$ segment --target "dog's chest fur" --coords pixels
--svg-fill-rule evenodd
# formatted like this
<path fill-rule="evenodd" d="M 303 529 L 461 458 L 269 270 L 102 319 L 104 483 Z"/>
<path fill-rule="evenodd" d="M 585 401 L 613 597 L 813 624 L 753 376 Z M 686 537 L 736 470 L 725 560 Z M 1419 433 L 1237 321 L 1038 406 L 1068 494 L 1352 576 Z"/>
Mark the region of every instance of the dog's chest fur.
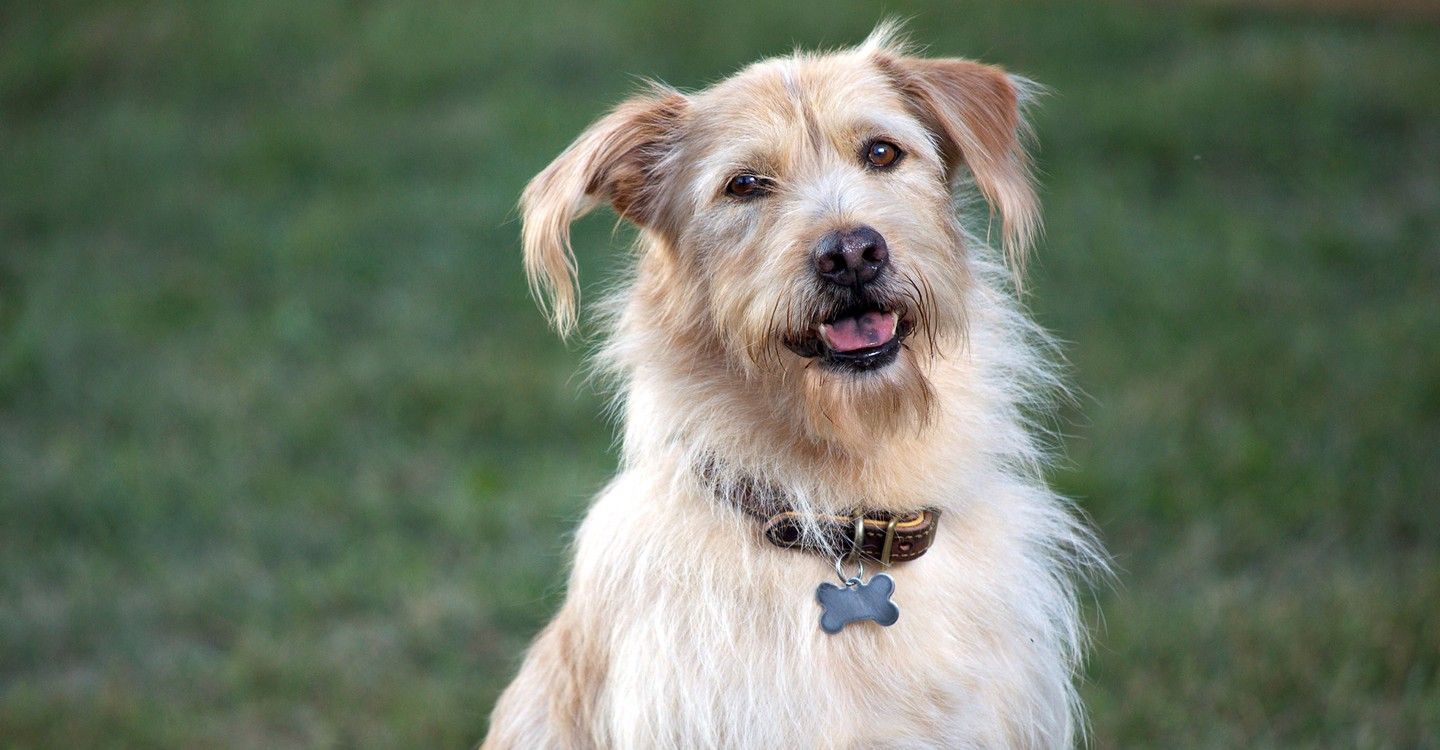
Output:
<path fill-rule="evenodd" d="M 815 556 L 769 547 L 745 519 L 726 519 L 700 510 L 710 497 L 672 498 L 673 506 L 654 508 L 657 488 L 651 477 L 621 476 L 596 505 L 582 532 L 576 568 L 594 571 L 572 583 L 571 598 L 613 603 L 609 616 L 588 621 L 603 644 L 606 679 L 595 697 L 596 735 L 624 747 L 962 747 L 1045 746 L 1062 743 L 1069 730 L 1066 676 L 1047 668 L 1057 647 L 1050 623 L 1033 621 L 1041 614 L 1015 594 L 1035 591 L 1046 566 L 1028 556 L 1023 538 L 988 504 L 947 515 L 944 535 L 924 559 L 891 567 L 902 619 L 889 629 L 865 622 L 831 636 L 819 630 L 815 586 L 835 577 L 832 564 Z M 631 515 L 642 497 L 652 508 L 641 519 Z"/>

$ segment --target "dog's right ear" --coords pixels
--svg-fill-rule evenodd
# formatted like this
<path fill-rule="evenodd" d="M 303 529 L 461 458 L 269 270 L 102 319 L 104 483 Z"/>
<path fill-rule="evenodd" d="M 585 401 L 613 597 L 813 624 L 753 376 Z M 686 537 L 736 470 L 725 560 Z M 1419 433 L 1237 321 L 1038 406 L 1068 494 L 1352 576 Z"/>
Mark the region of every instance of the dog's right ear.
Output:
<path fill-rule="evenodd" d="M 875 58 L 881 69 L 891 75 L 928 128 L 936 135 L 949 179 L 953 181 L 961 165 L 966 166 L 989 206 L 1000 214 L 1003 223 L 1002 244 L 1018 284 L 1023 271 L 1025 255 L 1040 226 L 1038 203 L 1030 178 L 1029 161 L 1021 139 L 1027 131 L 1020 105 L 1029 82 L 1007 74 L 1000 68 L 959 58 L 933 59 L 910 57 L 881 49 Z"/>
<path fill-rule="evenodd" d="M 655 86 L 652 92 L 627 100 L 590 127 L 527 186 L 521 198 L 523 229 L 524 263 L 532 294 L 563 338 L 576 326 L 578 303 L 578 272 L 570 241 L 570 225 L 602 201 L 608 202 L 620 216 L 640 226 L 652 225 L 658 214 L 657 168 L 676 141 L 689 102 L 681 93 Z"/>

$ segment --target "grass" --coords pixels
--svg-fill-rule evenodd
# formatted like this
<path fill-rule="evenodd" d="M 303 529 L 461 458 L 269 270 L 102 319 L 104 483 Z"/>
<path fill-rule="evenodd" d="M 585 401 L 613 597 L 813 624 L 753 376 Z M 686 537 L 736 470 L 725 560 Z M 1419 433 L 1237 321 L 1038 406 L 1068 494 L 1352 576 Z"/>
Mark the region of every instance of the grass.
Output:
<path fill-rule="evenodd" d="M 883 12 L 873 4 L 660 3 L 252 3 L 3 3 L 0 24 L 0 746 L 468 746 L 483 735 L 489 705 L 560 596 L 566 535 L 615 461 L 599 398 L 574 377 L 581 357 L 549 336 L 524 293 L 512 206 L 523 183 L 642 74 L 693 88 L 766 54 L 858 41 Z M 891 4 L 936 53 L 982 56 L 1028 74 L 1055 90 L 1036 115 L 1048 229 L 1031 284 L 1035 314 L 1065 341 L 1082 402 L 1061 415 L 1069 457 L 1053 480 L 1092 513 L 1123 570 L 1118 588 L 1096 592 L 1097 648 L 1085 684 L 1097 747 L 1440 747 L 1440 91 L 1440 26 L 1404 16 L 1033 2 L 987 5 L 934 1 Z M 578 226 L 582 266 L 593 283 L 625 262 L 607 216 Z"/>

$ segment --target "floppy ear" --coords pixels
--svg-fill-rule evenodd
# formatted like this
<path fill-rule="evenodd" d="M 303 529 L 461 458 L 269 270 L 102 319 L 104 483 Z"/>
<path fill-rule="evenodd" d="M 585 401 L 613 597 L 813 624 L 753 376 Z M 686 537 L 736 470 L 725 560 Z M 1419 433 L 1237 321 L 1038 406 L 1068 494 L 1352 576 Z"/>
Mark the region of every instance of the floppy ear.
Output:
<path fill-rule="evenodd" d="M 1004 251 L 1019 282 L 1028 248 L 1039 227 L 1038 202 L 1030 180 L 1029 161 L 1021 140 L 1026 126 L 1020 113 L 1023 80 L 1010 77 L 1000 68 L 961 59 L 933 59 L 887 56 L 878 61 L 891 74 L 917 114 L 937 138 L 948 179 L 953 181 L 964 163 L 993 212 L 998 211 L 1002 219 Z"/>
<path fill-rule="evenodd" d="M 586 130 L 566 150 L 528 184 L 520 199 L 525 268 L 532 293 L 563 338 L 574 328 L 577 316 L 578 272 L 570 241 L 570 224 L 603 201 L 609 202 L 620 216 L 644 227 L 656 218 L 656 167 L 678 136 L 678 124 L 688 104 L 683 95 L 657 86 L 653 93 L 629 99 Z"/>

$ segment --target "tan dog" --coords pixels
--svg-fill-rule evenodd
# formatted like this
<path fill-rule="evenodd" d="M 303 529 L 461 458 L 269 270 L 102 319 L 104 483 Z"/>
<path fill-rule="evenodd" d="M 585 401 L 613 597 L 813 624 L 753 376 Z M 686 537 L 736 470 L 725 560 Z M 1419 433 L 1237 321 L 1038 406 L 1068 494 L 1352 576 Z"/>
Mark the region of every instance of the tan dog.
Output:
<path fill-rule="evenodd" d="M 1071 508 L 1041 481 L 1044 451 L 1025 418 L 1057 385 L 1043 357 L 1044 339 L 1014 303 L 1010 289 L 1039 220 L 1021 141 L 1025 82 L 975 61 L 910 57 L 886 24 L 856 50 L 765 60 L 695 95 L 656 86 L 598 121 L 530 184 L 522 200 L 526 267 L 561 333 L 571 331 L 577 315 L 576 271 L 568 236 L 570 222 L 603 201 L 641 229 L 633 280 L 614 298 L 601 367 L 616 379 L 624 425 L 622 471 L 598 497 L 579 531 L 567 599 L 494 709 L 486 748 L 772 748 L 1061 747 L 1073 745 L 1081 717 L 1073 682 L 1084 635 L 1075 600 L 1077 574 L 1105 567 L 1097 545 Z M 997 217 L 1010 272 L 976 235 L 990 231 L 984 214 L 972 234 L 958 220 L 951 186 L 971 182 Z"/>

